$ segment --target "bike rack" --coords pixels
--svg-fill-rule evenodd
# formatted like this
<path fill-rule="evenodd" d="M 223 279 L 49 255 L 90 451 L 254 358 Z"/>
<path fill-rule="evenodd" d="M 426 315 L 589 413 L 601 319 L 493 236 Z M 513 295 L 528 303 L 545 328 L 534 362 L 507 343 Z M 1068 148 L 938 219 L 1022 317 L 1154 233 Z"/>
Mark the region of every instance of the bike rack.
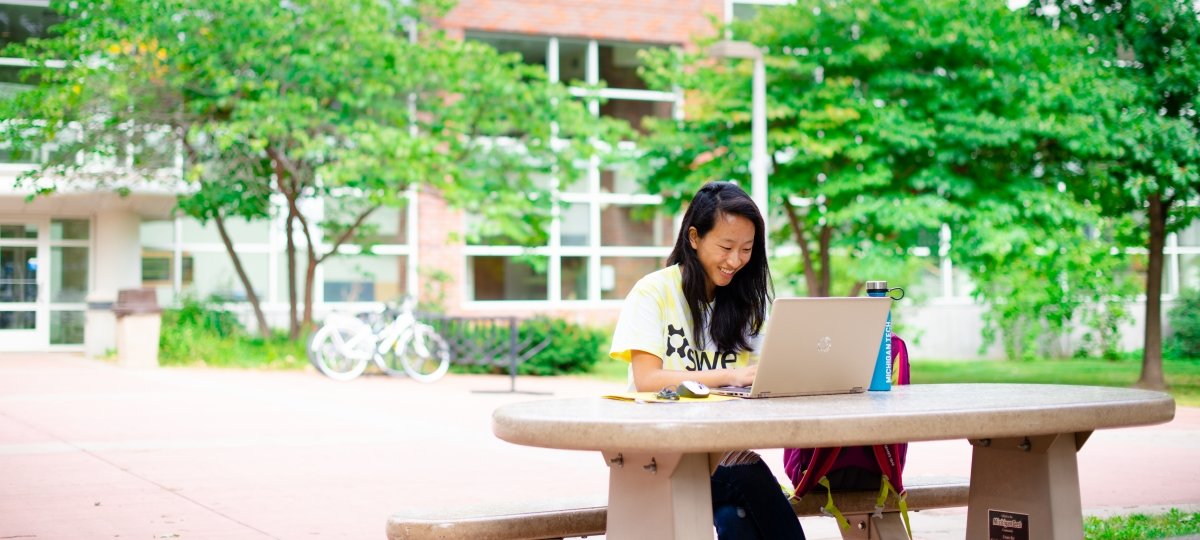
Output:
<path fill-rule="evenodd" d="M 510 388 L 506 390 L 472 390 L 477 393 L 515 393 L 547 395 L 551 392 L 517 391 L 516 384 L 518 365 L 545 349 L 552 338 L 548 335 L 538 343 L 533 342 L 533 336 L 520 336 L 520 320 L 514 316 L 502 317 L 454 317 L 439 315 L 421 314 L 418 319 L 432 326 L 446 341 L 450 349 L 452 363 L 493 366 L 506 365 L 510 378 Z"/>

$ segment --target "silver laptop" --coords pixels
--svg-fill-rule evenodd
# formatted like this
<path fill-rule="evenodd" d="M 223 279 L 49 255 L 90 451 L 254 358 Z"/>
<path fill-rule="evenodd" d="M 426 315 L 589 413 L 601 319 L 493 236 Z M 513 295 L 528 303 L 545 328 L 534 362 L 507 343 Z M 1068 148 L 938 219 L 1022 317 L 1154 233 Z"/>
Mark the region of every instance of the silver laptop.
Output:
<path fill-rule="evenodd" d="M 892 299 L 885 297 L 821 297 L 817 298 L 777 298 L 772 304 L 770 316 L 765 324 L 757 374 L 752 387 L 714 387 L 713 393 L 751 398 L 780 397 L 863 392 L 869 387 Z"/>

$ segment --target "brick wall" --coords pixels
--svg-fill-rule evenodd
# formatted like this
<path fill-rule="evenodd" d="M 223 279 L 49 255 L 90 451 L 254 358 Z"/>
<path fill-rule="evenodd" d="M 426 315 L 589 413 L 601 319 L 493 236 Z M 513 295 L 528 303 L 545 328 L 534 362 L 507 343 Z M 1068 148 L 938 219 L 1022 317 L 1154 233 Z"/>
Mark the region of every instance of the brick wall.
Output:
<path fill-rule="evenodd" d="M 464 300 L 462 294 L 464 279 L 465 262 L 461 232 L 466 229 L 462 212 L 450 208 L 441 195 L 430 190 L 422 190 L 418 195 L 418 283 L 422 301 L 434 301 L 439 295 L 446 310 L 457 312 Z M 428 276 L 431 269 L 449 274 L 449 280 L 439 285 Z"/>
<path fill-rule="evenodd" d="M 713 35 L 715 31 L 710 22 L 709 17 L 723 18 L 724 0 L 461 0 L 440 25 L 450 36 L 461 37 L 468 31 L 594 39 L 614 42 L 689 45 L 696 37 Z M 438 196 L 422 192 L 420 204 L 419 263 L 420 269 L 435 268 L 449 274 L 450 280 L 444 289 L 444 304 L 450 314 L 462 314 L 467 266 L 461 240 L 451 241 L 451 233 L 464 230 L 465 225 L 461 213 L 449 209 Z M 618 308 L 591 308 L 580 310 L 548 308 L 526 313 L 506 306 L 497 306 L 494 313 L 472 311 L 471 315 L 506 315 L 529 316 L 539 313 L 592 323 L 609 324 L 615 319 Z M 655 261 L 647 267 L 645 262 L 622 258 L 609 259 L 605 263 L 617 265 L 618 289 L 625 290 L 648 271 L 656 269 L 662 261 Z M 669 116 L 669 105 L 635 103 L 610 106 L 606 113 L 636 119 L 645 115 Z M 600 60 L 604 68 L 613 62 L 610 50 L 602 48 Z M 623 81 L 624 86 L 641 88 L 640 80 Z M 602 69 L 610 78 L 617 74 L 613 69 Z M 667 233 L 669 245 L 673 240 L 673 230 Z M 421 283 L 429 282 L 422 272 Z"/>
<path fill-rule="evenodd" d="M 722 19 L 724 11 L 724 1 L 718 0 L 461 0 L 443 22 L 443 26 L 453 34 L 468 30 L 504 33 L 547 35 L 619 41 L 682 44 L 688 43 L 698 36 L 709 36 L 716 33 L 709 21 L 709 15 Z"/>

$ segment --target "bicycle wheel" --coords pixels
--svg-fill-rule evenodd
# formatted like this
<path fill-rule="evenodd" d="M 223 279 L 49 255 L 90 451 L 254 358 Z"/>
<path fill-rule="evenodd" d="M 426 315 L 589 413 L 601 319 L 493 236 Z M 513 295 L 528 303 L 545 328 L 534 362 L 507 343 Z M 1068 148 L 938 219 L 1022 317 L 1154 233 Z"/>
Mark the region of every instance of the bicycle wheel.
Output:
<path fill-rule="evenodd" d="M 395 352 L 401 366 L 406 374 L 415 380 L 426 383 L 436 381 L 445 375 L 448 370 L 450 362 L 450 353 L 448 343 L 431 327 L 424 324 L 418 324 L 397 342 Z"/>
<path fill-rule="evenodd" d="M 331 318 L 310 337 L 307 349 L 309 360 L 321 373 L 335 380 L 346 381 L 359 376 L 365 369 L 371 357 L 374 342 L 369 329 L 357 321 L 352 321 L 340 318 Z"/>

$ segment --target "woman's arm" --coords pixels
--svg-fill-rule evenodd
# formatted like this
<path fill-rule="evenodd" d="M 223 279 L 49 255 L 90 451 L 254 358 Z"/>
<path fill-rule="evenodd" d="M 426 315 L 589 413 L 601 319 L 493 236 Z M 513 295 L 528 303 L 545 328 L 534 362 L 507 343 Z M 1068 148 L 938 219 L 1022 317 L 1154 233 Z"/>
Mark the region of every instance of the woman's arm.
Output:
<path fill-rule="evenodd" d="M 657 391 L 667 386 L 674 386 L 685 380 L 697 381 L 711 387 L 730 386 L 748 386 L 753 382 L 757 369 L 757 365 L 739 368 L 690 371 L 664 370 L 661 358 L 645 351 L 633 350 L 631 354 L 631 362 L 634 384 L 637 391 Z"/>

